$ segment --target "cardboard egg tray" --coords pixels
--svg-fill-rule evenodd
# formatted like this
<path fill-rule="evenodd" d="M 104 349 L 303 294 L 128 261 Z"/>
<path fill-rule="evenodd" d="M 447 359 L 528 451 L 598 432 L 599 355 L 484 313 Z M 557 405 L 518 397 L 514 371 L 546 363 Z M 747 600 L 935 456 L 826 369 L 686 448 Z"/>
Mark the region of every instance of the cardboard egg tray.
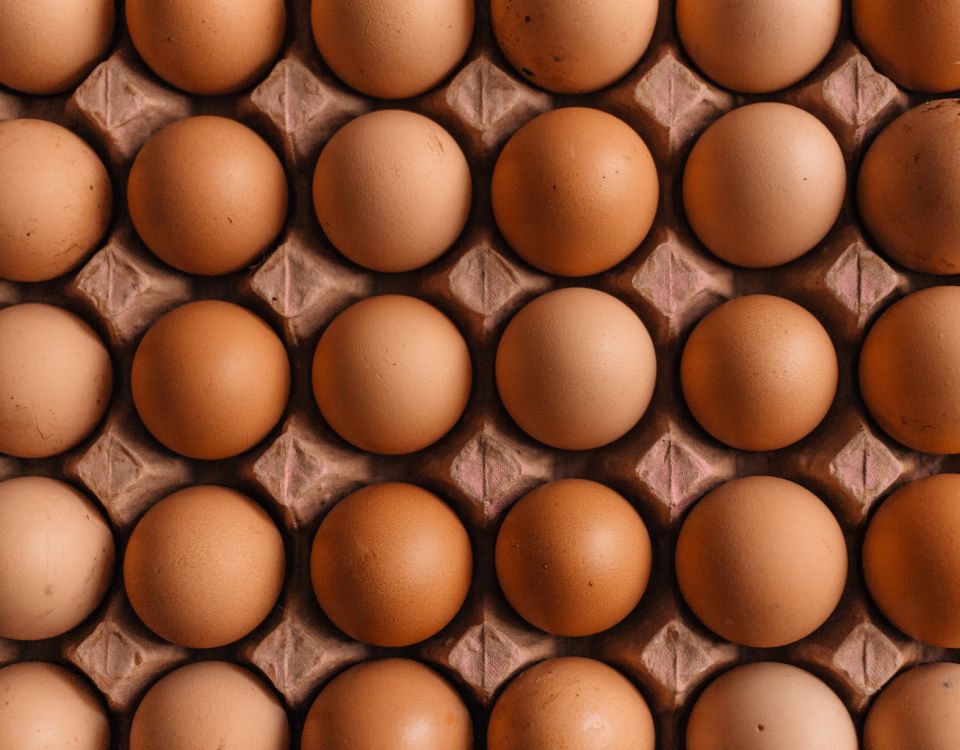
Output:
<path fill-rule="evenodd" d="M 960 469 L 960 460 L 910 452 L 881 433 L 866 413 L 856 382 L 857 357 L 866 329 L 886 306 L 909 291 L 953 280 L 903 271 L 872 247 L 857 219 L 853 196 L 859 161 L 872 136 L 896 115 L 921 101 L 878 73 L 853 39 L 847 6 L 839 40 L 813 75 L 786 91 L 763 97 L 734 95 L 706 81 L 686 57 L 676 37 L 671 0 L 662 0 L 655 37 L 639 65 L 624 79 L 602 92 L 580 96 L 553 95 L 528 86 L 497 50 L 485 2 L 479 3 L 475 37 L 465 60 L 439 88 L 408 101 L 375 101 L 350 90 L 325 67 L 311 39 L 308 0 L 295 0 L 284 54 L 261 83 L 236 97 L 192 97 L 171 88 L 145 68 L 120 23 L 112 52 L 75 91 L 59 97 L 27 97 L 0 89 L 0 118 L 37 117 L 57 121 L 82 135 L 109 164 L 117 209 L 105 243 L 78 271 L 60 280 L 34 285 L 0 282 L 0 304 L 41 300 L 66 307 L 90 322 L 109 345 L 115 369 L 115 391 L 106 419 L 80 447 L 52 459 L 19 461 L 0 456 L 0 478 L 28 473 L 58 477 L 87 489 L 102 505 L 115 531 L 120 555 L 136 520 L 149 506 L 176 489 L 195 483 L 221 483 L 246 492 L 263 504 L 281 527 L 288 553 L 288 575 L 280 602 L 260 628 L 234 645 L 203 652 L 164 643 L 139 622 L 125 597 L 118 567 L 105 602 L 81 626 L 58 638 L 32 643 L 0 640 L 0 663 L 45 658 L 83 672 L 101 694 L 113 717 L 115 748 L 126 748 L 132 714 L 144 692 L 164 673 L 191 660 L 224 659 L 247 665 L 275 687 L 289 713 L 296 748 L 306 710 L 321 687 L 347 665 L 372 656 L 405 655 L 434 665 L 456 685 L 475 717 L 478 749 L 483 747 L 488 712 L 503 685 L 523 667 L 554 654 L 595 656 L 622 670 L 643 692 L 656 716 L 659 748 L 680 748 L 691 703 L 712 677 L 734 664 L 770 658 L 810 669 L 838 692 L 859 725 L 872 696 L 905 665 L 960 656 L 909 640 L 885 620 L 866 594 L 859 560 L 866 519 L 879 499 L 912 478 Z M 847 538 L 851 565 L 843 602 L 822 628 L 796 644 L 776 649 L 746 649 L 722 641 L 700 625 L 679 596 L 672 565 L 675 538 L 685 513 L 706 491 L 729 478 L 761 473 L 787 477 L 815 491 L 838 516 Z M 587 105 L 614 113 L 638 130 L 657 159 L 662 195 L 655 226 L 641 247 L 612 271 L 582 280 L 552 278 L 523 263 L 505 244 L 493 222 L 488 184 L 501 145 L 522 124 L 548 108 Z M 848 162 L 848 197 L 841 218 L 818 248 L 784 268 L 738 270 L 717 260 L 697 242 L 683 216 L 680 186 L 684 161 L 699 132 L 727 110 L 757 100 L 785 101 L 819 116 L 837 138 Z M 310 546 L 321 517 L 340 497 L 364 484 L 388 480 L 418 483 L 445 498 L 463 518 L 473 540 L 476 571 L 467 604 L 448 627 L 422 644 L 403 649 L 374 649 L 350 640 L 324 617 L 311 591 L 308 566 Z M 530 439 L 514 425 L 497 398 L 493 374 L 495 346 L 507 321 L 527 301 L 551 288 L 584 284 L 617 295 L 640 315 L 656 341 L 659 374 L 653 403 L 637 427 L 613 445 L 586 452 L 555 451 Z M 319 150 L 335 130 L 364 111 L 392 107 L 411 109 L 435 119 L 456 137 L 472 165 L 475 199 L 468 227 L 453 249 L 423 270 L 395 275 L 370 273 L 346 261 L 325 239 L 313 214 L 310 181 Z M 250 125 L 274 147 L 285 163 L 292 190 L 289 221 L 276 245 L 254 267 L 225 277 L 195 278 L 166 267 L 145 248 L 132 228 L 123 193 L 132 158 L 152 132 L 181 117 L 201 113 L 227 115 Z M 387 292 L 417 295 L 440 307 L 460 327 L 472 350 L 476 381 L 466 415 L 442 441 L 411 457 L 379 457 L 352 448 L 326 426 L 312 398 L 309 367 L 319 334 L 332 317 L 358 298 Z M 168 451 L 148 435 L 132 407 L 128 375 L 140 336 L 164 312 L 190 299 L 223 298 L 253 309 L 282 334 L 294 366 L 293 394 L 283 420 L 265 441 L 239 458 L 211 463 L 187 460 Z M 494 538 L 504 512 L 522 494 L 546 480 L 580 476 L 609 484 L 635 503 L 651 531 L 655 556 L 651 583 L 638 608 L 618 627 L 580 640 L 552 637 L 526 624 L 507 604 L 496 583 L 493 561 Z M 684 405 L 677 372 L 684 339 L 703 314 L 728 298 L 757 291 L 787 296 L 814 312 L 829 332 L 840 354 L 840 391 L 825 421 L 807 439 L 773 453 L 728 450 L 699 428 Z"/>

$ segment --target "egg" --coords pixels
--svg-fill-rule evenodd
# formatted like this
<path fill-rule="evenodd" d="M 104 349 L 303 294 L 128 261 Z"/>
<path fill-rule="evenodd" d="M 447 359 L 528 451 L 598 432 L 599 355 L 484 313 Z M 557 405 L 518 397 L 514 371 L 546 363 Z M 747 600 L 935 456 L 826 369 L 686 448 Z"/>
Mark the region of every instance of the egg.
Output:
<path fill-rule="evenodd" d="M 126 23 L 136 50 L 154 72 L 169 83 L 187 92 L 202 95 L 218 95 L 232 93 L 250 86 L 262 78 L 280 51 L 286 31 L 285 0 L 126 0 Z"/>
<path fill-rule="evenodd" d="M 890 258 L 911 270 L 942 275 L 960 273 L 960 127 L 960 99 L 933 101 L 911 109 L 888 125 L 872 143 L 862 163 L 857 186 L 860 215 L 874 243 Z"/>
<path fill-rule="evenodd" d="M 336 133 L 324 147 L 318 160 L 313 181 L 314 208 L 321 227 L 334 246 L 350 260 L 374 271 L 396 272 L 413 270 L 431 262 L 444 253 L 460 236 L 469 215 L 472 195 L 471 174 L 464 154 L 449 133 L 430 119 L 416 113 L 398 110 L 379 110 L 354 119 Z"/>
<path fill-rule="evenodd" d="M 321 523 L 313 542 L 310 565 L 313 588 L 321 608 L 334 624 L 354 639 L 377 646 L 407 646 L 430 637 L 447 625 L 461 608 L 469 590 L 472 576 L 472 554 L 470 540 L 457 515 L 436 495 L 407 483 L 386 483 L 364 487 L 339 501 Z"/>
<path fill-rule="evenodd" d="M 333 72 L 349 86 L 371 96 L 388 99 L 397 99 L 415 96 L 435 87 L 450 73 L 463 57 L 470 43 L 474 25 L 474 0 L 311 0 L 311 15 L 313 36 L 322 57 Z"/>
<path fill-rule="evenodd" d="M 132 719 L 129 750 L 168 750 L 192 748 L 199 750 L 290 750 L 290 732 L 287 716 L 277 697 L 263 682 L 245 668 L 221 661 L 206 661 L 186 665 L 167 674 L 154 684 L 142 699 Z"/>
<path fill-rule="evenodd" d="M 111 530 L 95 505 L 77 490 L 62 482 L 44 477 L 24 476 L 0 482 L 0 602 L 0 637 L 22 640 L 38 640 L 58 636 L 80 624 L 100 603 L 111 581 L 115 551 Z"/>
<path fill-rule="evenodd" d="M 155 133 L 138 153 L 130 172 L 128 183 L 128 202 L 132 223 L 148 248 L 165 262 L 182 271 L 203 275 L 225 274 L 245 267 L 264 255 L 285 225 L 289 194 L 284 169 L 276 154 L 254 131 L 234 120 L 212 116 L 199 116 L 179 120 Z"/>
<path fill-rule="evenodd" d="M 833 514 L 815 495 L 794 482 L 771 476 L 752 476 L 725 482 L 702 498 L 685 520 L 678 539 L 675 558 L 677 578 L 684 600 L 707 627 L 728 641 L 761 649 L 786 645 L 807 636 L 825 622 L 842 598 L 847 574 L 847 553 L 843 533 Z"/>
<path fill-rule="evenodd" d="M 709 0 L 678 0 L 676 8 L 677 30 L 685 50 L 704 74 L 726 88 L 749 93 L 768 93 L 793 85 L 813 71 L 830 51 L 838 32 L 842 13 L 842 0 L 751 0 L 724 4 Z"/>
<path fill-rule="evenodd" d="M 290 365 L 285 348 L 273 330 L 260 318 L 238 305 L 216 300 L 204 300 L 186 304 L 166 313 L 148 330 L 138 346 L 132 363 L 131 388 L 136 410 L 150 433 L 166 447 L 190 458 L 212 460 L 232 457 L 252 448 L 272 430 L 284 413 L 290 390 Z"/>
<path fill-rule="evenodd" d="M 112 210 L 112 188 L 110 178 L 102 161 L 87 143 L 65 128 L 50 122 L 32 119 L 15 119 L 0 122 L 0 278 L 13 281 L 34 282 L 50 280 L 76 268 L 99 244 L 109 226 Z M 0 24 L 0 38 L 6 25 Z M 0 42 L 0 58 L 4 50 Z"/>
<path fill-rule="evenodd" d="M 28 94 L 54 94 L 63 92 L 79 84 L 106 53 L 113 35 L 115 20 L 115 0 L 0 0 L 0 84 Z"/>
<path fill-rule="evenodd" d="M 687 725 L 686 750 L 824 750 L 858 750 L 857 732 L 843 703 L 826 684 L 806 671 L 790 665 L 772 662 L 758 662 L 733 668 L 711 682 L 695 703 Z"/>
<path fill-rule="evenodd" d="M 901 87 L 929 93 L 943 93 L 960 88 L 960 72 L 957 68 L 957 50 L 960 46 L 960 26 L 956 21 L 960 6 L 958 0 L 913 0 L 909 4 L 895 0 L 852 0 L 853 27 L 860 44 L 879 71 L 892 79 Z"/>
<path fill-rule="evenodd" d="M 697 422 L 716 439 L 735 448 L 753 451 L 771 451 L 790 445 L 809 434 L 825 417 L 834 399 L 838 380 L 837 356 L 829 334 L 810 312 L 790 300 L 770 295 L 749 295 L 731 300 L 714 309 L 697 324 L 684 346 L 680 369 L 683 396 Z"/>
<path fill-rule="evenodd" d="M 2 308 L 0 314 L 0 394 L 0 452 L 23 458 L 42 458 L 56 455 L 74 447 L 90 434 L 101 419 L 109 404 L 113 382 L 113 374 L 110 356 L 102 341 L 89 325 L 65 309 L 45 304 L 29 303 Z"/>
<path fill-rule="evenodd" d="M 528 122 L 513 135 L 497 158 L 492 180 L 492 202 L 496 224 L 511 247 L 526 261 L 548 273 L 566 276 L 587 276 L 609 269 L 634 252 L 650 230 L 657 210 L 659 189 L 656 165 L 644 141 L 628 124 L 609 114 L 590 108 L 572 107 L 549 111 Z"/>
<path fill-rule="evenodd" d="M 655 746 L 655 729 L 650 711 L 642 695 L 623 675 L 599 661 L 578 657 L 560 657 L 547 660 L 527 669 L 509 683 L 497 699 L 490 716 L 487 734 L 487 750 L 583 750 L 587 748 L 603 748 L 607 750 L 652 750 Z"/>
<path fill-rule="evenodd" d="M 510 509 L 497 535 L 495 559 L 497 577 L 506 598 L 522 617 L 536 627 L 556 635 L 567 636 L 593 635 L 616 625 L 636 607 L 643 594 L 650 576 L 652 550 L 649 535 L 642 519 L 626 499 L 615 491 L 599 483 L 582 479 L 565 479 L 544 484 L 527 494 Z"/>
<path fill-rule="evenodd" d="M 897 490 L 884 501 L 870 521 L 863 546 L 863 569 L 869 593 L 886 617 L 909 637 L 944 648 L 960 648 L 960 549 L 954 541 L 960 537 L 960 474 L 941 474 L 913 481 Z"/>
<path fill-rule="evenodd" d="M 494 31 L 498 44 L 512 65 L 529 82 L 556 93 L 584 93 L 598 90 L 615 82 L 631 70 L 646 51 L 655 27 L 658 9 L 657 0 L 593 0 L 589 3 L 573 3 L 554 0 L 491 0 L 491 13 Z"/>
<path fill-rule="evenodd" d="M 342 672 L 323 688 L 312 705 L 306 718 L 300 750 L 342 750 L 346 748 L 362 748 L 366 750 L 472 750 L 473 735 L 471 718 L 461 698 L 448 682 L 427 666 L 408 659 L 384 659 L 364 662 Z"/>
<path fill-rule="evenodd" d="M 285 571 L 284 541 L 270 516 L 251 498 L 225 487 L 202 485 L 180 490 L 154 504 L 137 523 L 128 542 L 123 566 L 124 586 L 133 609 L 145 625 L 167 641 L 190 648 L 212 648 L 229 644 L 247 635 L 261 623 L 274 607 L 282 588 Z"/>
<path fill-rule="evenodd" d="M 570 450 L 585 450 L 603 446 L 623 436 L 641 419 L 652 397 L 656 380 L 656 356 L 653 343 L 642 321 L 629 307 L 611 295 L 588 288 L 565 288 L 542 295 L 526 305 L 511 319 L 500 340 L 496 355 L 496 381 L 500 399 L 515 422 L 532 437 L 553 447 Z"/>
<path fill-rule="evenodd" d="M 341 312 L 324 331 L 315 350 L 312 371 L 314 397 L 325 420 L 344 439 L 363 450 L 383 454 L 404 454 L 420 450 L 440 439 L 458 421 L 468 401 L 472 380 L 470 353 L 460 332 L 443 313 L 420 299 L 403 295 L 383 295 L 364 299 Z"/>
<path fill-rule="evenodd" d="M 69 748 L 73 750 L 108 750 L 110 746 L 110 725 L 101 703 L 86 684 L 73 673 L 59 666 L 44 662 L 20 662 L 0 669 L 0 695 L 4 696 L 0 704 L 0 747 L 21 750 L 52 750 L 56 748 Z"/>
<path fill-rule="evenodd" d="M 699 240 L 716 256 L 739 267 L 760 268 L 777 266 L 794 260 L 814 248 L 827 234 L 840 214 L 847 184 L 843 153 L 830 131 L 816 117 L 792 105 L 764 101 L 735 109 L 711 124 L 694 145 L 684 169 L 682 190 L 685 214 Z"/>
<path fill-rule="evenodd" d="M 960 374 L 960 334 L 955 323 L 960 315 L 960 289 L 952 285 L 928 288 L 905 296 L 886 309 L 867 334 L 860 354 L 859 377 L 861 392 L 871 415 L 887 434 L 913 450 L 943 454 L 960 453 L 960 392 L 957 388 L 957 379 Z"/>
<path fill-rule="evenodd" d="M 960 664 L 941 662 L 916 667 L 903 672 L 885 686 L 870 708 L 864 730 L 864 750 L 899 750 L 910 747 L 922 748 L 926 750 L 953 750 L 960 733 Z"/>

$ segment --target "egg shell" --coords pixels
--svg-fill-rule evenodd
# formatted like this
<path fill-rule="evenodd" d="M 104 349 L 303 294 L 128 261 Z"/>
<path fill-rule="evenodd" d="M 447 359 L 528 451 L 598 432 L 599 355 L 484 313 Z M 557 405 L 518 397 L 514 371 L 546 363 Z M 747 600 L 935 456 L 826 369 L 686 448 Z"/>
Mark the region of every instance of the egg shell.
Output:
<path fill-rule="evenodd" d="M 644 141 L 628 124 L 604 111 L 581 107 L 552 110 L 528 122 L 512 136 L 497 159 L 492 180 L 492 202 L 496 222 L 508 243 L 524 260 L 549 273 L 570 276 L 587 276 L 609 269 L 634 252 L 650 230 L 657 210 L 659 189 L 656 165 Z"/>
<path fill-rule="evenodd" d="M 885 686 L 870 708 L 864 730 L 864 750 L 899 750 L 910 746 L 927 750 L 953 750 L 960 733 L 960 664 L 942 662 L 919 666 L 905 671 Z"/>
<path fill-rule="evenodd" d="M 282 588 L 285 572 L 285 554 L 282 536 L 268 514 L 248 496 L 224 487 L 201 485 L 180 490 L 158 502 L 140 519 L 130 537 L 124 560 L 124 586 L 132 607 L 143 622 L 158 635 L 175 644 L 192 648 L 211 648 L 232 643 L 255 629 L 274 607 Z"/>
<path fill-rule="evenodd" d="M 473 743 L 472 724 L 466 706 L 451 685 L 433 670 L 415 661 L 395 658 L 363 662 L 338 675 L 317 696 L 306 718 L 300 750 L 344 750 L 349 747 L 367 750 L 471 750 Z"/>
<path fill-rule="evenodd" d="M 452 136 L 435 122 L 419 114 L 398 110 L 379 110 L 354 119 L 335 134 L 322 150 L 313 179 L 313 201 L 319 223 L 334 246 L 350 260 L 375 271 L 397 272 L 423 267 L 443 254 L 458 238 L 469 216 L 472 194 L 471 174 L 465 156 Z"/>

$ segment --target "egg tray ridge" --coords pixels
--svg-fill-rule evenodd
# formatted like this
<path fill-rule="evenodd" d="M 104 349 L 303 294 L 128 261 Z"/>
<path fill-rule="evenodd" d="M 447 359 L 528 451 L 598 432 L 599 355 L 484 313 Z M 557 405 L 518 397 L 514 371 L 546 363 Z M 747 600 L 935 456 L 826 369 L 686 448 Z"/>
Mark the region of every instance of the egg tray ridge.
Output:
<path fill-rule="evenodd" d="M 250 667 L 275 687 L 290 715 L 294 748 L 311 701 L 321 687 L 345 666 L 370 656 L 405 655 L 435 666 L 456 684 L 475 718 L 478 749 L 484 747 L 485 720 L 501 687 L 524 666 L 558 653 L 593 656 L 621 669 L 643 692 L 656 716 L 658 749 L 679 748 L 692 701 L 711 678 L 733 664 L 772 658 L 810 669 L 837 691 L 860 726 L 871 697 L 904 666 L 935 660 L 960 661 L 960 654 L 911 641 L 887 622 L 867 597 L 859 561 L 866 518 L 879 499 L 907 481 L 936 472 L 960 470 L 960 459 L 911 452 L 884 435 L 868 417 L 856 384 L 857 355 L 866 329 L 886 306 L 909 291 L 957 280 L 905 271 L 872 248 L 856 217 L 852 190 L 865 144 L 895 115 L 928 98 L 906 93 L 876 71 L 853 39 L 846 3 L 839 39 L 817 71 L 792 88 L 763 97 L 732 94 L 703 79 L 676 40 L 672 0 L 662 0 L 654 39 L 640 63 L 625 79 L 594 95 L 553 95 L 531 87 L 510 67 L 494 42 L 486 3 L 480 0 L 473 42 L 464 60 L 444 83 L 421 97 L 395 102 L 372 100 L 348 89 L 325 67 L 311 39 L 308 0 L 294 0 L 283 55 L 262 82 L 235 97 L 193 97 L 163 84 L 139 59 L 120 20 L 111 53 L 74 91 L 59 97 L 27 97 L 0 88 L 0 118 L 37 117 L 63 123 L 83 136 L 108 163 L 115 192 L 115 217 L 103 245 L 78 271 L 55 281 L 32 285 L 0 282 L 0 305 L 39 300 L 67 307 L 92 324 L 111 348 L 116 384 L 107 417 L 89 438 L 67 454 L 44 460 L 0 459 L 0 477 L 33 474 L 57 477 L 86 488 L 102 504 L 116 535 L 120 557 L 134 523 L 150 505 L 176 489 L 195 483 L 220 483 L 246 492 L 263 504 L 282 528 L 289 567 L 281 601 L 260 628 L 234 645 L 206 651 L 181 649 L 157 638 L 133 615 L 117 571 L 105 602 L 79 627 L 58 638 L 32 643 L 0 640 L 0 664 L 33 659 L 54 660 L 84 673 L 103 696 L 113 718 L 113 748 L 126 749 L 132 713 L 146 689 L 163 673 L 193 660 L 222 658 Z M 821 496 L 841 521 L 850 554 L 850 573 L 842 602 L 823 628 L 784 649 L 753 649 L 727 644 L 701 626 L 680 598 L 671 564 L 677 532 L 687 509 L 704 493 L 727 478 L 770 473 L 799 482 Z M 505 245 L 493 222 L 488 183 L 499 148 L 520 125 L 545 110 L 570 104 L 595 107 L 616 114 L 638 130 L 654 154 L 661 181 L 661 200 L 654 228 L 639 250 L 609 272 L 582 280 L 548 277 L 524 263 Z M 824 242 L 785 268 L 738 270 L 715 259 L 697 242 L 683 216 L 679 181 L 689 148 L 706 125 L 737 105 L 762 99 L 797 104 L 822 119 L 839 141 L 848 165 L 848 194 L 842 215 Z M 336 500 L 364 484 L 388 480 L 418 483 L 445 498 L 463 518 L 473 540 L 476 573 L 467 603 L 451 625 L 424 643 L 405 649 L 372 648 L 350 640 L 323 616 L 309 586 L 309 550 L 320 519 Z M 659 376 L 652 404 L 638 426 L 615 444 L 584 453 L 549 449 L 519 431 L 498 401 L 492 370 L 496 344 L 507 321 L 527 301 L 551 288 L 586 285 L 615 294 L 641 315 L 656 344 Z M 365 111 L 397 106 L 437 119 L 458 140 L 472 167 L 475 197 L 468 226 L 452 250 L 422 270 L 395 275 L 370 273 L 348 262 L 327 243 L 313 214 L 310 181 L 319 150 L 336 129 Z M 252 126 L 283 159 L 291 186 L 290 218 L 276 245 L 251 269 L 218 278 L 191 277 L 165 266 L 144 247 L 132 229 L 123 191 L 132 158 L 151 133 L 176 119 L 198 113 L 227 115 Z M 471 346 L 475 383 L 465 416 L 443 440 L 411 457 L 367 455 L 343 442 L 323 422 L 310 391 L 310 362 L 320 331 L 332 317 L 355 300 L 377 293 L 410 293 L 435 304 L 454 320 Z M 164 312 L 190 299 L 227 299 L 256 311 L 280 333 L 293 360 L 293 394 L 283 420 L 265 441 L 239 458 L 209 463 L 182 459 L 148 436 L 131 405 L 128 371 L 139 336 Z M 610 485 L 636 504 L 650 531 L 655 551 L 651 583 L 638 608 L 614 630 L 581 639 L 552 637 L 528 625 L 511 610 L 497 587 L 493 566 L 494 538 L 504 511 L 523 493 L 545 481 L 565 477 L 590 478 Z M 700 430 L 682 401 L 678 372 L 680 351 L 693 325 L 709 310 L 730 297 L 758 292 L 783 295 L 808 308 L 822 321 L 838 349 L 840 391 L 825 421 L 804 441 L 770 454 L 726 449 Z"/>

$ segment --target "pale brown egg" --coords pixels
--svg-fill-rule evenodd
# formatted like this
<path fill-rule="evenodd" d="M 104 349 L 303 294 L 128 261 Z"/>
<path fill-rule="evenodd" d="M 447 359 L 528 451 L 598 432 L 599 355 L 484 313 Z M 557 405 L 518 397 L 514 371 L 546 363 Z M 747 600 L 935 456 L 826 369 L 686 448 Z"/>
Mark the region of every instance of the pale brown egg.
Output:
<path fill-rule="evenodd" d="M 75 674 L 59 666 L 44 662 L 21 662 L 0 668 L 0 747 L 12 750 L 108 750 L 110 746 L 110 725 L 102 705 L 91 689 Z"/>
<path fill-rule="evenodd" d="M 438 85 L 462 59 L 470 43 L 474 25 L 474 0 L 312 0 L 311 12 L 313 35 L 321 56 L 334 73 L 349 86 L 371 96 L 389 99 L 408 98 L 422 93 Z"/>
<path fill-rule="evenodd" d="M 285 0 L 126 0 L 126 21 L 130 35 L 139 54 L 156 74 L 174 86 L 194 94 L 213 95 L 232 93 L 250 86 L 262 78 L 280 51 L 286 31 Z"/>
<path fill-rule="evenodd" d="M 922 748 L 926 750 L 953 750 L 960 735 L 960 664 L 941 662 L 916 667 L 903 672 L 885 686 L 871 706 L 864 729 L 864 750 L 902 750 L 906 748 Z"/>
<path fill-rule="evenodd" d="M 137 155 L 128 179 L 128 205 L 134 226 L 148 248 L 167 263 L 180 270 L 200 275 L 216 275 L 236 271 L 262 257 L 285 225 L 289 194 L 283 166 L 273 150 L 252 130 L 238 122 L 223 117 L 201 116 L 178 120 L 152 136 Z"/>
<path fill-rule="evenodd" d="M 913 270 L 935 274 L 960 274 L 960 115 L 960 99 L 932 101 L 914 108 L 899 117 L 884 129 L 869 148 L 862 164 L 858 181 L 858 203 L 860 214 L 875 244 L 893 260 Z"/>
<path fill-rule="evenodd" d="M 578 657 L 562 657 L 547 660 L 527 669 L 507 684 L 495 704 L 490 717 L 487 735 L 487 750 L 583 750 L 587 748 L 603 748 L 607 750 L 652 750 L 655 746 L 655 728 L 649 708 L 640 692 L 619 672 L 599 661 Z"/>
<path fill-rule="evenodd" d="M 960 390 L 957 385 L 960 374 L 960 330 L 955 323 L 960 317 L 960 287 L 940 286 L 914 292 L 897 301 L 882 314 L 867 334 L 860 356 L 859 377 L 861 392 L 871 414 L 883 430 L 895 439 L 914 450 L 944 454 L 960 453 Z"/>
<path fill-rule="evenodd" d="M 793 85 L 813 71 L 830 51 L 838 32 L 842 13 L 842 0 L 744 0 L 734 3 L 719 3 L 714 0 L 678 0 L 676 7 L 677 29 L 685 50 L 705 75 L 726 88 L 749 93 L 768 93 Z"/>
<path fill-rule="evenodd" d="M 57 636 L 80 624 L 99 604 L 111 581 L 115 552 L 114 543 L 110 528 L 94 504 L 70 485 L 47 477 L 25 476 L 0 482 L 0 602 L 0 637 L 22 640 L 38 640 Z"/>
<path fill-rule="evenodd" d="M 913 481 L 896 491 L 882 503 L 868 526 L 863 549 L 864 574 L 871 597 L 891 622 L 910 637 L 944 648 L 960 648 L 960 547 L 955 543 L 960 536 L 960 474 L 941 474 Z"/>
<path fill-rule="evenodd" d="M 620 300 L 600 291 L 584 288 L 565 288 L 541 296 L 524 306 L 509 323 L 501 338 L 496 355 L 496 381 L 500 398 L 510 415 L 525 432 L 547 445 L 567 450 L 585 450 L 605 445 L 623 436 L 641 419 L 651 399 L 656 381 L 656 355 L 651 338 L 640 318 Z"/>
<path fill-rule="evenodd" d="M 805 637 L 821 626 L 837 606 L 843 593 L 847 572 L 847 554 L 843 532 L 830 510 L 812 493 L 794 482 L 771 476 L 754 476 L 728 481 L 701 498 L 684 522 L 678 539 L 675 558 L 677 577 L 683 597 L 698 618 L 710 629 L 726 640 L 749 646 L 766 648 L 783 646 Z"/>
<path fill-rule="evenodd" d="M 306 718 L 300 750 L 346 750 L 353 747 L 368 750 L 471 750 L 473 746 L 472 722 L 466 706 L 452 686 L 432 669 L 410 659 L 384 659 L 360 663 L 337 675 L 317 696 Z"/>
<path fill-rule="evenodd" d="M 274 428 L 285 410 L 290 390 L 290 365 L 285 348 L 275 333 L 262 319 L 238 305 L 217 300 L 205 300 L 186 304 L 167 313 L 150 328 L 139 344 L 132 365 L 131 386 L 134 403 L 141 419 L 154 437 L 171 450 L 192 458 L 210 460 L 222 459 L 237 455 L 255 446 Z"/>
<path fill-rule="evenodd" d="M 375 271 L 396 272 L 416 269 L 438 258 L 456 241 L 464 227 L 470 210 L 472 191 L 470 168 L 457 142 L 439 124 L 419 114 L 398 110 L 379 110 L 352 120 L 332 137 L 321 152 L 313 178 L 313 201 L 319 223 L 334 246 L 350 260 Z"/>
<path fill-rule="evenodd" d="M 772 662 L 756 662 L 729 670 L 709 684 L 695 704 L 688 723 L 686 735 L 686 750 L 827 750 L 858 750 L 857 732 L 845 706 L 829 686 L 808 672 L 790 665 Z"/>
<path fill-rule="evenodd" d="M 697 324 L 686 343 L 681 360 L 681 383 L 686 402 L 699 424 L 716 439 L 738 449 L 756 451 L 776 450 L 796 442 L 814 430 L 827 414 L 836 393 L 838 372 L 836 352 L 828 333 L 810 312 L 790 300 L 770 295 L 749 295 L 728 301 L 712 311 Z"/>
<path fill-rule="evenodd" d="M 429 446 L 449 431 L 459 419 L 467 403 L 473 381 L 469 348 L 457 328 L 443 313 L 420 299 L 403 295 L 380 295 L 360 301 L 339 314 L 323 333 L 316 348 L 312 372 L 314 396 L 324 418 L 341 437 L 365 451 L 393 455 L 413 452 Z"/>
<path fill-rule="evenodd" d="M 615 626 L 635 608 L 643 595 L 650 575 L 652 553 L 649 535 L 642 519 L 626 499 L 615 491 L 599 483 L 581 479 L 564 479 L 544 484 L 527 494 L 510 509 L 497 535 L 495 560 L 497 576 L 504 595 L 521 616 L 536 627 L 556 635 L 569 636 L 591 635 Z"/>
<path fill-rule="evenodd" d="M 106 53 L 113 35 L 115 20 L 115 4 L 113 0 L 0 0 L 0 84 L 30 94 L 53 94 L 65 91 L 80 83 Z"/>
<path fill-rule="evenodd" d="M 650 230 L 657 210 L 659 189 L 656 165 L 642 138 L 622 120 L 596 109 L 573 107 L 548 112 L 523 125 L 510 139 L 497 159 L 492 180 L 492 204 L 497 225 L 511 247 L 526 261 L 549 273 L 567 276 L 587 276 L 609 269 L 634 252 Z"/>
<path fill-rule="evenodd" d="M 646 51 L 655 27 L 658 9 L 657 0 L 593 0 L 589 3 L 566 2 L 562 0 L 492 0 L 491 7 L 493 27 L 499 46 L 514 67 L 528 82 L 557 93 L 583 93 L 597 90 L 613 83 L 630 71 Z"/>
<path fill-rule="evenodd" d="M 960 67 L 957 62 L 960 45 L 960 26 L 957 22 L 960 4 L 957 0 L 852 0 L 853 27 L 861 45 L 877 69 L 902 87 L 929 93 L 943 93 L 960 88 Z"/>
<path fill-rule="evenodd" d="M 686 216 L 698 238 L 713 253 L 731 264 L 752 268 L 771 267 L 790 262 L 812 249 L 826 236 L 839 215 L 844 200 L 846 185 L 845 163 L 840 147 L 827 127 L 814 116 L 792 105 L 764 102 L 740 107 L 718 119 L 698 138 L 688 159 L 683 175 L 683 200 Z"/>
<path fill-rule="evenodd" d="M 23 458 L 41 458 L 55 455 L 70 449 L 82 441 L 100 421 L 108 406 L 113 384 L 113 374 L 110 356 L 102 341 L 89 325 L 68 311 L 52 305 L 29 303 L 3 308 L 0 312 L 0 392 L 0 452 Z"/>
<path fill-rule="evenodd" d="M 407 483 L 383 483 L 362 488 L 340 500 L 321 523 L 313 542 L 310 567 L 313 587 L 320 606 L 335 625 L 356 640 L 375 645 L 396 647 L 411 645 L 434 635 L 450 622 L 462 606 L 470 587 L 472 572 L 471 542 L 460 519 L 438 496 Z"/>
<path fill-rule="evenodd" d="M 159 636 L 175 644 L 192 648 L 212 648 L 232 643 L 255 629 L 272 610 L 281 592 L 285 571 L 285 554 L 282 536 L 268 514 L 251 498 L 225 487 L 202 485 L 180 490 L 158 502 L 139 520 L 129 539 L 124 560 L 124 586 L 132 607 L 143 622 Z"/>
<path fill-rule="evenodd" d="M 248 670 L 236 665 L 220 661 L 205 661 L 184 666 L 167 674 L 153 685 L 139 704 L 132 720 L 129 750 L 290 750 L 290 730 L 286 714 L 278 699 L 265 683 Z"/>
<path fill-rule="evenodd" d="M 95 249 L 107 230 L 112 213 L 112 185 L 104 164 L 89 145 L 69 130 L 50 122 L 32 119 L 14 119 L 0 123 L 0 278 L 26 282 L 45 281 L 62 275 L 75 268 Z M 0 22 L 0 36 L 4 26 Z"/>

